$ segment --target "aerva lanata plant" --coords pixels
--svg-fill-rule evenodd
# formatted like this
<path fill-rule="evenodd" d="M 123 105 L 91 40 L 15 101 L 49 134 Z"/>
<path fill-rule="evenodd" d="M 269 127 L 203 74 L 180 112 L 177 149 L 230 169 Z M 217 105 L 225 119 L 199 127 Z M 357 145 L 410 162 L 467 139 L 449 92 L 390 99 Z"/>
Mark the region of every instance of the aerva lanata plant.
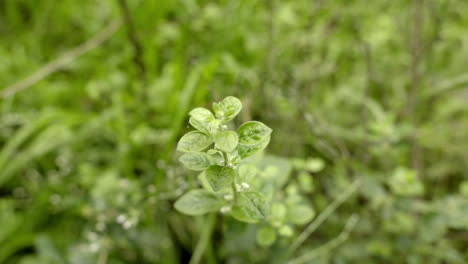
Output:
<path fill-rule="evenodd" d="M 189 112 L 190 117 L 189 122 L 196 130 L 189 132 L 182 137 L 178 143 L 177 150 L 185 153 L 180 158 L 181 163 L 188 169 L 201 172 L 199 178 L 202 188 L 190 190 L 176 201 L 175 208 L 182 213 L 189 215 L 200 215 L 212 212 L 220 212 L 231 216 L 240 221 L 253 223 L 266 218 L 268 210 L 267 202 L 263 194 L 242 180 L 246 176 L 237 168 L 241 163 L 245 163 L 246 158 L 266 148 L 270 141 L 272 129 L 259 121 L 250 121 L 243 124 L 236 130 L 230 130 L 228 124 L 242 109 L 241 101 L 233 96 L 228 96 L 218 103 L 213 104 L 214 115 L 209 109 L 198 107 Z"/>

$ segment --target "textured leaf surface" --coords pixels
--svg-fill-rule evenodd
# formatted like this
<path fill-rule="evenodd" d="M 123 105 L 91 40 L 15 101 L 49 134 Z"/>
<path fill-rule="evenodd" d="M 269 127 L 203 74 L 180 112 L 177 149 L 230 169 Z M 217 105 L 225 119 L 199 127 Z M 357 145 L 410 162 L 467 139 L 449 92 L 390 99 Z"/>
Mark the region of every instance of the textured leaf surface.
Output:
<path fill-rule="evenodd" d="M 209 135 L 213 133 L 216 127 L 215 117 L 214 116 L 212 112 L 207 109 L 201 107 L 193 109 L 189 114 L 190 116 L 189 122 L 193 127 Z"/>
<path fill-rule="evenodd" d="M 213 109 L 217 118 L 224 120 L 222 121 L 227 121 L 231 120 L 240 112 L 242 108 L 242 104 L 240 100 L 232 96 L 227 96 L 229 97 L 224 98 L 221 102 L 213 104 Z"/>
<path fill-rule="evenodd" d="M 225 188 L 230 187 L 234 180 L 236 173 L 234 169 L 218 165 L 211 165 L 206 171 L 206 178 L 215 192 Z"/>
<path fill-rule="evenodd" d="M 270 141 L 270 136 L 267 136 L 265 139 L 258 144 L 256 145 L 249 145 L 239 144 L 238 151 L 239 154 L 242 159 L 246 158 L 260 151 L 265 149 L 268 145 Z"/>
<path fill-rule="evenodd" d="M 179 161 L 183 163 L 186 168 L 197 171 L 201 171 L 205 169 L 214 163 L 214 162 L 213 158 L 209 155 L 205 153 L 201 152 L 189 152 L 191 153 L 187 153 L 180 157 Z"/>
<path fill-rule="evenodd" d="M 218 148 L 226 152 L 231 152 L 237 147 L 238 143 L 238 135 L 233 131 L 224 131 L 222 132 L 218 132 L 215 137 L 215 143 Z"/>
<path fill-rule="evenodd" d="M 198 107 L 189 112 L 189 116 L 190 116 L 198 120 L 207 122 L 213 120 L 214 118 L 214 117 L 213 113 L 209 110 L 205 108 L 201 107 Z"/>
<path fill-rule="evenodd" d="M 206 190 L 199 189 L 193 190 L 188 192 L 178 199 L 174 205 L 177 210 L 185 214 L 192 215 L 201 215 L 209 212 L 213 212 L 219 210 L 224 204 L 223 200 L 219 199 L 215 194 Z"/>
<path fill-rule="evenodd" d="M 264 141 L 264 139 L 265 139 L 271 135 L 272 129 L 268 127 L 262 123 L 257 121 L 251 121 L 243 124 L 238 130 L 239 138 L 239 142 L 244 145 L 256 145 Z"/>
<path fill-rule="evenodd" d="M 196 152 L 201 151 L 213 143 L 213 141 L 210 137 L 203 133 L 198 131 L 192 131 L 183 136 L 179 141 L 177 146 L 177 150 L 183 152 Z"/>
<path fill-rule="evenodd" d="M 245 222 L 254 223 L 265 218 L 267 214 L 267 204 L 265 198 L 260 193 L 256 192 L 239 192 L 238 194 L 237 203 L 234 207 L 232 212 L 232 216 L 237 219 Z"/>

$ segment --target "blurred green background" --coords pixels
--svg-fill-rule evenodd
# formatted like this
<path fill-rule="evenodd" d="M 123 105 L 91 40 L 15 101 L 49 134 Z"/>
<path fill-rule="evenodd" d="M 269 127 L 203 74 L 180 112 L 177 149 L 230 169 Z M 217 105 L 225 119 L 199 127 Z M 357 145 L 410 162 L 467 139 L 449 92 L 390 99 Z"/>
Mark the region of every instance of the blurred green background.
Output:
<path fill-rule="evenodd" d="M 333 1 L 319 0 L 102 0 L 0 0 L 0 263 L 99 263 L 188 263 L 202 231 L 205 218 L 184 216 L 173 209 L 173 203 L 185 190 L 197 185 L 196 175 L 181 167 L 175 148 L 176 142 L 189 128 L 187 114 L 190 109 L 211 104 L 229 95 L 239 97 L 245 105 L 235 124 L 255 118 L 275 130 L 267 152 L 286 162 L 323 161 L 324 167 L 299 171 L 295 169 L 288 175 L 290 184 L 299 182 L 302 193 L 318 215 L 357 178 L 362 182 L 360 188 L 324 222 L 293 256 L 287 256 L 286 248 L 307 225 L 295 227 L 293 236 L 279 238 L 272 246 L 262 247 L 255 243 L 256 225 L 243 224 L 218 216 L 216 229 L 201 263 L 282 263 L 318 248 L 339 235 L 351 213 L 359 216 L 359 221 L 346 240 L 307 263 L 468 263 L 468 1 L 442 0 Z"/>

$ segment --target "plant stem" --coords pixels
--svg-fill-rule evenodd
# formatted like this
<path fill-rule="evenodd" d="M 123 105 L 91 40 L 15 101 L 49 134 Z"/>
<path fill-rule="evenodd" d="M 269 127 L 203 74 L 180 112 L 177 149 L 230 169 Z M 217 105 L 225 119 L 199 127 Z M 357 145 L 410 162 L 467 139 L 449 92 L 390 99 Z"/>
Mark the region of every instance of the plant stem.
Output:
<path fill-rule="evenodd" d="M 109 253 L 107 249 L 102 249 L 104 250 L 101 250 L 98 257 L 97 264 L 107 264 L 108 256 Z"/>
<path fill-rule="evenodd" d="M 238 202 L 237 201 L 237 192 L 235 184 L 235 182 L 232 183 L 233 195 L 234 203 Z"/>
<path fill-rule="evenodd" d="M 226 152 L 222 151 L 221 152 L 224 158 L 224 166 L 226 167 L 228 165 L 229 161 L 228 157 Z"/>
<path fill-rule="evenodd" d="M 124 22 L 126 26 L 127 30 L 128 39 L 134 50 L 134 55 L 133 60 L 137 69 L 141 81 L 145 81 L 146 70 L 145 65 L 143 59 L 143 50 L 142 45 L 137 36 L 137 35 L 130 9 L 128 5 L 127 0 L 118 0 L 119 5 L 122 12 Z"/>
<path fill-rule="evenodd" d="M 235 178 L 232 184 L 231 183 L 234 199 L 234 204 L 237 200 L 237 192 L 235 184 L 236 183 Z M 229 163 L 229 159 L 226 152 L 222 151 L 221 151 L 224 158 L 224 166 L 226 167 Z"/>
<path fill-rule="evenodd" d="M 344 242 L 348 239 L 349 235 L 356 225 L 359 217 L 356 215 L 352 215 L 348 220 L 342 232 L 335 238 L 321 246 L 299 257 L 288 262 L 288 264 L 310 263 L 310 260 L 328 252 L 339 245 Z"/>
<path fill-rule="evenodd" d="M 203 230 L 200 237 L 199 241 L 198 241 L 194 252 L 191 259 L 190 260 L 189 264 L 196 264 L 200 263 L 201 259 L 202 258 L 206 248 L 210 241 L 211 237 L 213 231 L 216 218 L 216 214 L 211 214 L 206 217 L 208 218 L 205 223 L 202 230 Z"/>
<path fill-rule="evenodd" d="M 289 249 L 291 254 L 322 224 L 334 211 L 354 193 L 357 189 L 360 183 L 360 180 L 355 180 L 353 184 L 332 202 L 313 222 L 307 226 L 307 227 L 291 245 Z"/>

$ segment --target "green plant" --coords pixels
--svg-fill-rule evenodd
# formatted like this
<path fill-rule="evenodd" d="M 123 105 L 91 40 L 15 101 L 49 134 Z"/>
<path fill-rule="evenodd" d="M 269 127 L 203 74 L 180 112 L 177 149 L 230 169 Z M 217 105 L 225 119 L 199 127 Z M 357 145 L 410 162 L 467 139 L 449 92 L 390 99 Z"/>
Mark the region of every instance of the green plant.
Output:
<path fill-rule="evenodd" d="M 186 168 L 200 172 L 199 177 L 201 188 L 190 190 L 176 201 L 175 208 L 182 213 L 189 215 L 201 215 L 218 211 L 223 214 L 231 216 L 241 222 L 260 224 L 256 234 L 256 242 L 262 246 L 271 246 L 277 239 L 277 235 L 290 239 L 294 233 L 293 225 L 302 225 L 307 223 L 315 217 L 315 212 L 301 193 L 308 193 L 301 189 L 306 187 L 300 176 L 299 181 L 289 180 L 293 168 L 289 161 L 276 157 L 254 155 L 267 147 L 271 137 L 272 129 L 257 121 L 250 121 L 243 124 L 235 131 L 230 129 L 229 123 L 240 111 L 243 105 L 236 97 L 228 96 L 219 103 L 213 104 L 214 115 L 206 108 L 196 108 L 189 113 L 190 117 L 189 123 L 197 130 L 188 133 L 181 138 L 176 149 L 185 153 L 179 159 Z M 315 160 L 302 163 L 314 165 Z"/>
<path fill-rule="evenodd" d="M 467 98 L 468 76 L 465 65 L 468 58 L 468 1 L 315 1 L 305 0 L 283 1 L 176 1 L 172 0 L 150 1 L 65 1 L 44 0 L 40 1 L 0 1 L 0 263 L 49 264 L 187 263 L 189 258 L 195 263 L 318 263 L 408 263 L 412 264 L 468 263 L 468 115 Z M 221 99 L 230 94 L 242 95 L 242 117 L 252 116 L 275 130 L 266 152 L 252 155 L 238 164 L 238 171 L 253 171 L 252 176 L 242 180 L 266 198 L 267 216 L 253 224 L 242 222 L 218 211 L 192 217 L 179 213 L 172 205 L 185 192 L 210 184 L 196 178 L 201 171 L 189 171 L 182 167 L 175 146 L 188 122 L 187 113 L 195 106 L 205 106 L 215 98 Z M 301 208 L 309 208 L 309 219 L 316 212 L 315 217 L 305 225 L 297 224 L 297 215 L 306 216 Z M 105 41 L 77 57 L 69 56 L 93 46 L 96 39 Z M 113 34 L 107 29 L 118 20 L 124 22 Z M 251 119 L 235 118 L 236 127 Z M 141 64 L 145 65 L 146 79 L 140 77 Z M 128 12 L 122 12 L 121 2 L 128 2 Z M 351 183 L 359 179 L 359 188 Z"/>
<path fill-rule="evenodd" d="M 203 108 L 195 108 L 190 113 L 190 123 L 196 130 L 188 133 L 181 138 L 177 146 L 178 151 L 186 153 L 179 158 L 186 168 L 196 171 L 201 171 L 199 178 L 203 188 L 190 190 L 175 203 L 175 208 L 182 213 L 190 215 L 199 215 L 219 211 L 224 214 L 228 214 L 240 221 L 254 223 L 267 217 L 269 207 L 264 193 L 247 182 L 254 172 L 249 168 L 243 167 L 245 159 L 266 148 L 271 138 L 272 129 L 259 121 L 250 121 L 243 124 L 235 131 L 229 129 L 228 123 L 241 111 L 242 105 L 240 99 L 230 96 L 217 103 L 213 104 L 214 115 L 210 110 Z"/>

